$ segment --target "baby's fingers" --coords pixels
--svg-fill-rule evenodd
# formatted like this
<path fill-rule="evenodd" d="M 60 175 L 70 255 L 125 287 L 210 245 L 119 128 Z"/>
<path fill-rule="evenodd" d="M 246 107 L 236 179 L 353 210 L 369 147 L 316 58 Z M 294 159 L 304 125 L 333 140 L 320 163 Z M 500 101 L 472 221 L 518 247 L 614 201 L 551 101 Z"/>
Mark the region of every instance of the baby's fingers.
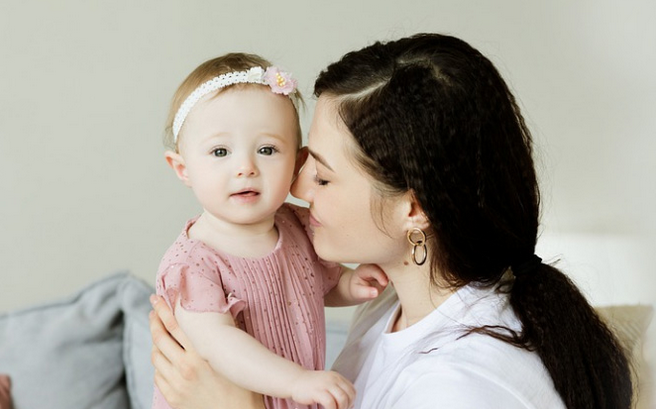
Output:
<path fill-rule="evenodd" d="M 355 397 L 356 392 L 354 387 L 351 383 L 341 376 L 339 378 L 328 390 L 331 397 L 330 403 L 336 405 L 329 407 L 337 409 L 347 409 L 352 407 Z M 323 406 L 328 409 L 328 406 Z"/>
<path fill-rule="evenodd" d="M 355 390 L 352 385 L 349 383 L 339 388 L 336 388 L 333 392 L 333 396 L 336 403 L 338 409 L 347 409 L 352 407 L 355 399 Z"/>
<path fill-rule="evenodd" d="M 373 267 L 369 269 L 369 277 L 370 275 L 369 281 L 374 282 L 371 284 L 375 285 L 378 284 L 379 288 L 383 289 L 387 286 L 388 282 L 388 277 L 380 267 L 376 265 L 368 265 Z"/>
<path fill-rule="evenodd" d="M 351 288 L 351 293 L 353 298 L 361 301 L 365 301 L 376 298 L 382 291 L 382 290 L 378 288 L 374 285 L 370 285 L 369 283 L 358 283 Z"/>

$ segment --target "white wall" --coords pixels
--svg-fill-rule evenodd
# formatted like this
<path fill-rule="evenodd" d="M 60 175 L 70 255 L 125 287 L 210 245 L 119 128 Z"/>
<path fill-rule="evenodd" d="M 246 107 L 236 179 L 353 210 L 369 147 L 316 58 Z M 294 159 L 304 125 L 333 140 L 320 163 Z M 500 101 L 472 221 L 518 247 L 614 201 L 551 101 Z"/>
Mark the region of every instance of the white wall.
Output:
<path fill-rule="evenodd" d="M 536 137 L 544 195 L 543 256 L 559 255 L 572 270 L 572 275 L 595 303 L 655 303 L 656 229 L 656 141 L 656 2 L 649 0 L 596 0 L 527 2 L 522 0 L 428 0 L 420 1 L 362 0 L 251 2 L 161 0 L 141 1 L 5 0 L 0 3 L 0 311 L 57 298 L 122 267 L 151 282 L 162 253 L 179 232 L 182 222 L 199 211 L 191 196 L 165 165 L 160 139 L 170 97 L 181 80 L 200 62 L 228 51 L 238 50 L 259 53 L 296 73 L 307 96 L 317 71 L 346 52 L 377 40 L 391 39 L 423 30 L 457 34 L 480 49 L 496 63 L 517 94 Z M 309 111 L 303 119 L 307 130 Z"/>

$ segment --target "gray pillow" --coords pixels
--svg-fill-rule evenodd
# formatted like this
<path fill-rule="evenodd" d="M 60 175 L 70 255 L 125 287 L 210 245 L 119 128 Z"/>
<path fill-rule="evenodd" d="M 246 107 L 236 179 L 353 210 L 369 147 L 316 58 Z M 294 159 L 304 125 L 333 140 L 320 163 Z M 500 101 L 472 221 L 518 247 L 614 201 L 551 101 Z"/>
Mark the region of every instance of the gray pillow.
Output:
<path fill-rule="evenodd" d="M 68 299 L 15 312 L 0 314 L 0 373 L 7 373 L 12 379 L 12 395 L 15 409 L 28 409 L 46 407 L 50 409 L 80 409 L 91 408 L 124 409 L 129 407 L 128 396 L 125 388 L 122 353 L 123 333 L 122 313 L 116 296 L 117 288 L 126 279 L 127 273 L 118 273 L 90 285 Z"/>
<path fill-rule="evenodd" d="M 154 369 L 150 360 L 152 344 L 148 324 L 148 314 L 152 308 L 149 302 L 149 296 L 155 292 L 155 288 L 132 276 L 128 276 L 119 287 L 120 301 L 124 316 L 125 325 L 123 337 L 124 341 L 123 358 L 125 369 L 127 385 L 132 409 L 150 409 L 152 400 L 154 385 Z"/>

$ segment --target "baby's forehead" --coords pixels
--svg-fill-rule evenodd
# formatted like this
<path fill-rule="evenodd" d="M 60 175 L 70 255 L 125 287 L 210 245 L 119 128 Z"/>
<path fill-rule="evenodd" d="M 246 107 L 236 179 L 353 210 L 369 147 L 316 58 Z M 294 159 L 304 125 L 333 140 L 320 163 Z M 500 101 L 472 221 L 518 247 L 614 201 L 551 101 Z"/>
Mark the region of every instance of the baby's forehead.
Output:
<path fill-rule="evenodd" d="M 191 115 L 181 135 L 181 142 L 195 144 L 218 143 L 245 144 L 252 143 L 267 143 L 297 147 L 300 141 L 300 131 L 296 123 L 275 115 L 270 116 L 271 112 L 253 111 L 245 114 L 211 109 L 205 110 L 201 108 L 195 116 Z"/>
<path fill-rule="evenodd" d="M 189 116 L 191 120 L 199 119 L 214 123 L 218 126 L 222 126 L 233 129 L 246 128 L 258 128 L 268 130 L 263 132 L 286 136 L 292 132 L 293 141 L 300 146 L 302 139 L 300 120 L 297 108 L 292 99 L 287 96 L 273 93 L 268 86 L 256 84 L 236 84 L 206 96 L 198 104 L 198 115 L 194 115 L 194 109 Z"/>

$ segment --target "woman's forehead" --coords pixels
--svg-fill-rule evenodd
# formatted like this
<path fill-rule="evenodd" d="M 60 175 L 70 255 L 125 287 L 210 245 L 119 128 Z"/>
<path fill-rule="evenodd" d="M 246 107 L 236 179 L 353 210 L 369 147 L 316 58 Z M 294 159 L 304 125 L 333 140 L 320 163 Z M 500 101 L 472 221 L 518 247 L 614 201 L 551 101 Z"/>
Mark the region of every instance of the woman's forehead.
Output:
<path fill-rule="evenodd" d="M 350 136 L 339 116 L 332 100 L 319 97 L 308 136 L 308 148 L 313 157 L 319 162 L 328 167 L 331 161 L 337 160 L 336 156 L 344 153 L 343 148 L 345 139 Z"/>

